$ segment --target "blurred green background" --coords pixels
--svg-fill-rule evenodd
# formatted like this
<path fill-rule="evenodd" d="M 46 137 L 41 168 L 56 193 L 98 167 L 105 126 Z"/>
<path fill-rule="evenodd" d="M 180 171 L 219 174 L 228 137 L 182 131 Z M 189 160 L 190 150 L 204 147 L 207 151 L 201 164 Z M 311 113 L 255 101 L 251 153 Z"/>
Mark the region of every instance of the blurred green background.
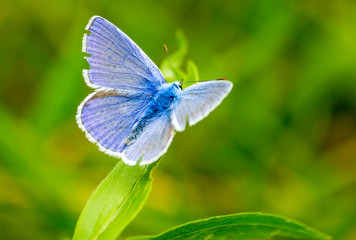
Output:
<path fill-rule="evenodd" d="M 204 120 L 195 126 L 177 134 L 168 152 L 162 159 L 154 174 L 153 189 L 143 210 L 125 231 L 124 236 L 143 234 L 156 234 L 175 225 L 200 218 L 231 213 L 257 211 L 278 214 L 299 220 L 339 239 L 356 239 L 356 2 L 351 0 L 327 1 L 304 0 L 300 1 L 272 0 L 240 1 L 185 0 L 167 1 L 130 1 L 6 0 L 1 2 L 0 15 L 0 218 L 0 239 L 58 239 L 71 237 L 79 214 L 92 191 L 114 166 L 117 160 L 98 151 L 97 147 L 88 141 L 76 125 L 75 118 L 77 106 L 91 90 L 85 84 L 80 71 L 88 66 L 81 52 L 81 44 L 85 26 L 92 15 L 102 15 L 123 30 L 159 65 L 165 59 L 164 42 L 173 53 L 178 47 L 175 31 L 181 28 L 189 42 L 188 58 L 193 60 L 198 67 L 201 79 L 212 79 L 225 77 L 234 82 L 233 90 L 220 106 Z"/>

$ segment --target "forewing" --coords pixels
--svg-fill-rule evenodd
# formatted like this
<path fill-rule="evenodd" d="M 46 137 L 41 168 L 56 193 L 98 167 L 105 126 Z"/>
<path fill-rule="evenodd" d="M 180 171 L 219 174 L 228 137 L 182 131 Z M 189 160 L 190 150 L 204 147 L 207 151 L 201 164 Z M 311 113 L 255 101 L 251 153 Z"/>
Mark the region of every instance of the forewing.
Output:
<path fill-rule="evenodd" d="M 90 70 L 83 70 L 83 75 L 87 83 L 90 87 L 97 88 L 102 87 L 118 89 L 122 91 L 142 91 L 147 92 L 166 82 L 159 69 L 139 47 L 124 33 L 114 25 L 102 17 L 94 16 L 90 20 L 85 29 L 92 33 L 83 35 L 83 47 L 82 51 L 91 55 L 86 58 L 90 66 Z"/>
<path fill-rule="evenodd" d="M 79 127 L 83 130 L 90 141 L 96 143 L 99 147 L 100 150 L 113 156 L 121 158 L 125 145 L 125 140 L 131 133 L 136 122 L 144 116 L 144 112 L 150 101 L 146 99 L 133 98 L 129 96 L 118 96 L 116 91 L 99 91 L 91 94 L 84 100 L 78 108 L 77 119 Z"/>
<path fill-rule="evenodd" d="M 167 150 L 172 141 L 174 134 L 174 129 L 170 122 L 170 117 L 168 112 L 163 112 L 148 121 L 142 132 L 133 143 L 133 144 L 128 146 L 126 150 L 124 150 L 123 155 L 123 159 L 125 163 L 132 165 L 136 165 L 141 158 L 140 165 L 146 165 L 151 163 L 159 159 Z"/>
<path fill-rule="evenodd" d="M 213 80 L 195 84 L 188 87 L 179 93 L 172 107 L 171 119 L 174 127 L 177 131 L 182 131 L 185 130 L 187 118 L 191 127 L 199 121 L 206 117 L 209 113 L 215 109 L 229 93 L 232 87 L 232 83 L 228 81 L 222 80 Z"/>

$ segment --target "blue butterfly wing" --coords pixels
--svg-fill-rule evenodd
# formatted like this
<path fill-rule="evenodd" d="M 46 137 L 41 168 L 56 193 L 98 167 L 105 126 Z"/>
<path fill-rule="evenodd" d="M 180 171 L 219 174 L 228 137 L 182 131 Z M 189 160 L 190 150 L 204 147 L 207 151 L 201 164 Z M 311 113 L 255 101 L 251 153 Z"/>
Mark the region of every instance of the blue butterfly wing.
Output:
<path fill-rule="evenodd" d="M 125 163 L 129 163 L 136 164 L 140 160 L 140 165 L 146 165 L 151 163 L 159 159 L 167 150 L 173 139 L 175 131 L 170 121 L 170 115 L 168 111 L 164 111 L 148 121 L 141 134 L 135 140 L 132 145 L 130 145 L 124 150 L 122 158 Z"/>
<path fill-rule="evenodd" d="M 166 82 L 158 68 L 138 46 L 124 33 L 113 24 L 101 17 L 95 16 L 90 19 L 86 28 L 91 34 L 84 34 L 82 51 L 91 55 L 86 58 L 90 66 L 90 70 L 83 70 L 83 75 L 88 86 L 98 89 L 84 100 L 78 108 L 77 119 L 78 125 L 86 134 L 89 140 L 97 144 L 100 150 L 110 155 L 122 158 L 126 164 L 136 165 L 140 158 L 143 165 L 157 160 L 167 148 L 173 137 L 174 132 L 167 113 L 164 118 L 163 113 L 152 117 L 143 130 L 131 144 L 127 146 L 127 141 L 144 117 L 152 102 L 152 97 L 160 86 Z"/>
<path fill-rule="evenodd" d="M 77 122 L 80 128 L 83 130 L 90 141 L 97 144 L 100 150 L 110 155 L 122 158 L 122 153 L 126 146 L 125 141 L 130 135 L 135 125 L 145 114 L 147 108 L 151 102 L 151 100 L 134 96 L 126 96 L 120 95 L 115 91 L 99 91 L 91 94 L 84 100 L 78 108 L 77 118 Z M 134 165 L 133 162 L 126 158 L 125 161 L 126 164 Z"/>
<path fill-rule="evenodd" d="M 85 29 L 92 33 L 83 35 L 83 47 L 82 51 L 91 55 L 86 58 L 90 66 L 90 70 L 83 70 L 83 75 L 87 83 L 90 87 L 97 88 L 101 87 L 115 89 L 128 92 L 147 92 L 152 91 L 162 84 L 166 83 L 165 79 L 158 68 L 140 48 L 124 33 L 114 25 L 102 17 L 94 16 L 90 20 Z"/>
<path fill-rule="evenodd" d="M 177 131 L 182 131 L 185 130 L 187 118 L 190 126 L 195 124 L 204 118 L 219 105 L 222 101 L 228 94 L 231 90 L 233 85 L 231 82 L 223 80 L 213 80 L 195 84 L 190 86 L 186 88 L 176 97 L 176 101 L 173 103 L 171 115 L 171 120 L 174 127 Z"/>

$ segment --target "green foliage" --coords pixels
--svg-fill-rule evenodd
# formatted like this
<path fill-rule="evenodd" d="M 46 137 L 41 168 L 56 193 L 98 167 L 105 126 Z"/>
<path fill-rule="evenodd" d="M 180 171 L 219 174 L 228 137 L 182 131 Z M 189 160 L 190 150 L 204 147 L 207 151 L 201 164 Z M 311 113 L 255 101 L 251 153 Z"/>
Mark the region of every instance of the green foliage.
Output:
<path fill-rule="evenodd" d="M 83 240 L 96 239 L 104 240 L 115 239 L 132 220 L 141 209 L 151 189 L 152 181 L 150 174 L 156 164 L 152 164 L 148 166 L 130 166 L 126 165 L 120 160 L 113 170 L 109 174 L 100 184 L 91 196 L 82 212 L 77 224 L 74 235 L 73 240 Z"/>
<path fill-rule="evenodd" d="M 221 240 L 226 239 L 242 240 L 255 239 L 275 239 L 278 237 L 282 237 L 286 240 L 290 239 L 319 240 L 326 240 L 331 238 L 319 232 L 292 220 L 277 216 L 258 213 L 244 213 L 232 215 L 221 216 L 195 221 L 176 227 L 156 236 L 133 237 L 128 240 L 170 240 L 179 239 L 183 240 L 206 239 L 217 239 Z"/>
<path fill-rule="evenodd" d="M 169 62 L 167 57 L 161 64 L 161 70 L 167 81 L 172 82 L 173 80 L 186 82 L 191 81 L 195 81 L 199 80 L 199 76 L 197 67 L 192 60 L 187 60 L 186 71 L 182 70 L 182 68 L 184 65 L 186 57 L 188 50 L 188 42 L 185 35 L 184 35 L 183 31 L 180 30 L 176 32 L 176 36 L 178 41 L 178 49 L 172 53 L 168 52 Z"/>

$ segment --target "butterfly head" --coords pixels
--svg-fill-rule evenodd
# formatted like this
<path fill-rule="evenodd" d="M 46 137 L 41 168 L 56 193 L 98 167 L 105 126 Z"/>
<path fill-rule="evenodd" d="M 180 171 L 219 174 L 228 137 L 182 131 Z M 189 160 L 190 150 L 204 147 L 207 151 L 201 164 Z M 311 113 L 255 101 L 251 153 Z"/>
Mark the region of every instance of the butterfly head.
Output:
<path fill-rule="evenodd" d="M 173 84 L 177 86 L 181 91 L 182 89 L 182 87 L 183 81 L 175 81 Z"/>

